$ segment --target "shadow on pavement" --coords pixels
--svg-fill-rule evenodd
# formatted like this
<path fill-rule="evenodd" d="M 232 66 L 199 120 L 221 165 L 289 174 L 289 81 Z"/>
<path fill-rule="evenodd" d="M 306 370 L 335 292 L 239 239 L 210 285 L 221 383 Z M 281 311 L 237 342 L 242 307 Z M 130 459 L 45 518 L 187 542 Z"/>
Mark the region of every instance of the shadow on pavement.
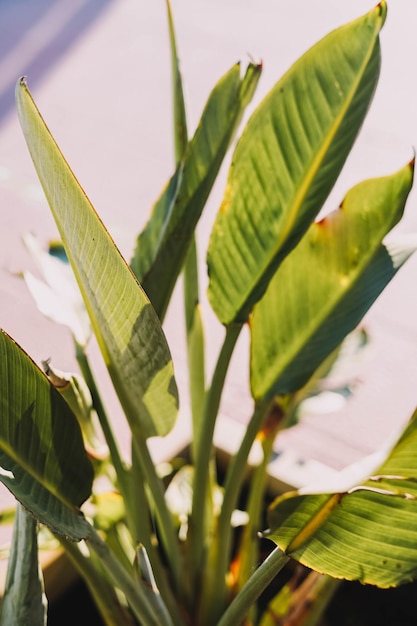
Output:
<path fill-rule="evenodd" d="M 71 46 L 91 25 L 104 10 L 111 4 L 114 0 L 35 0 L 0 0 L 0 125 L 8 113 L 14 106 L 14 90 L 17 79 L 22 75 L 29 75 L 32 87 L 45 75 Z"/>

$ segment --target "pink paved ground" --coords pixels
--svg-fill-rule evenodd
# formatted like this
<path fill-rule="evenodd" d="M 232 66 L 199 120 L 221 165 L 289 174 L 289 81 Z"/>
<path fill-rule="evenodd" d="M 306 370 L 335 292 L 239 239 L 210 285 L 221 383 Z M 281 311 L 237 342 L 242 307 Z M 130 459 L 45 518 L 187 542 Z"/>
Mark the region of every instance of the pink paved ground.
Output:
<path fill-rule="evenodd" d="M 57 234 L 26 151 L 13 106 L 14 81 L 23 73 L 46 120 L 79 179 L 123 253 L 129 258 L 136 234 L 145 223 L 150 207 L 173 170 L 170 73 L 164 1 L 124 0 L 4 0 L 0 4 L 0 323 L 38 362 L 49 355 L 61 370 L 75 367 L 69 333 L 44 319 L 37 311 L 22 282 L 12 274 L 32 266 L 19 237 L 30 230 L 46 243 Z M 191 128 L 195 125 L 211 86 L 237 59 L 263 59 L 265 70 L 255 101 L 260 99 L 297 56 L 332 28 L 359 15 L 372 7 L 372 1 L 296 0 L 236 0 L 210 1 L 172 0 L 180 54 L 186 82 Z M 302 426 L 284 435 L 282 443 L 300 459 L 315 459 L 338 468 L 375 449 L 394 428 L 407 419 L 417 403 L 417 308 L 416 287 L 417 261 L 411 260 L 367 317 L 367 324 L 375 341 L 371 353 L 358 373 L 361 383 L 345 411 L 307 419 Z M 383 68 L 379 88 L 363 132 L 328 203 L 335 208 L 349 186 L 363 178 L 395 171 L 412 157 L 412 146 L 417 144 L 417 91 L 415 74 L 417 13 L 415 0 L 390 3 L 388 20 L 382 35 Z M 223 409 L 226 414 L 244 422 L 251 410 L 247 389 L 246 345 L 243 337 Z M 185 356 L 180 329 L 183 314 L 178 297 L 166 323 L 180 385 L 185 383 Z M 208 211 L 199 228 L 200 242 L 205 243 L 222 194 L 225 174 L 211 196 Z M 222 332 L 206 306 L 211 364 Z M 417 230 L 416 194 L 409 201 L 404 230 Z"/>

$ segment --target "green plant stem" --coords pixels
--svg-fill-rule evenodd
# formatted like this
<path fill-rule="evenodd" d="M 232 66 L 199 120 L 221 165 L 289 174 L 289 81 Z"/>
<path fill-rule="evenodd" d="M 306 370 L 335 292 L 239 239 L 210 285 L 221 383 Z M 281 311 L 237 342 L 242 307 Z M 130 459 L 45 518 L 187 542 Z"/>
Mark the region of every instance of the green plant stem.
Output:
<path fill-rule="evenodd" d="M 226 575 L 230 562 L 233 529 L 231 525 L 231 518 L 234 510 L 236 509 L 241 488 L 246 477 L 247 461 L 254 441 L 262 425 L 269 413 L 272 402 L 259 402 L 256 406 L 236 455 L 230 461 L 224 485 L 224 494 L 222 506 L 218 522 L 216 542 L 213 547 L 215 551 L 214 566 L 212 570 L 207 570 L 206 582 L 203 592 L 203 601 L 205 608 L 204 612 L 221 611 L 225 604 L 227 591 L 226 582 Z"/>
<path fill-rule="evenodd" d="M 123 524 L 119 522 L 104 531 L 106 543 L 118 559 L 128 572 L 131 570 L 135 555 L 135 551 L 131 535 L 129 529 Z"/>
<path fill-rule="evenodd" d="M 113 431 L 98 388 L 86 354 L 84 348 L 76 343 L 76 357 L 82 374 L 90 390 L 92 396 L 93 406 L 96 411 L 103 433 L 106 442 L 110 453 L 110 457 L 116 474 L 117 486 L 123 498 L 125 506 L 127 521 L 132 537 L 134 536 L 134 513 L 132 509 L 134 505 L 130 496 L 130 489 L 129 474 L 122 459 Z"/>
<path fill-rule="evenodd" d="M 94 600 L 107 626 L 120 626 L 121 623 L 127 626 L 134 626 L 134 622 L 128 613 L 125 607 L 121 606 L 113 587 L 95 566 L 91 559 L 83 555 L 78 547 L 78 545 L 62 537 L 58 537 L 68 556 L 80 574 L 87 585 Z"/>
<path fill-rule="evenodd" d="M 259 596 L 267 587 L 274 578 L 289 561 L 289 557 L 284 554 L 277 546 L 254 573 L 237 595 L 225 611 L 216 626 L 236 626 L 242 623 L 246 615 Z"/>
<path fill-rule="evenodd" d="M 245 472 L 247 465 L 249 455 L 257 435 L 270 411 L 273 401 L 263 401 L 256 404 L 254 412 L 245 431 L 244 436 L 237 452 L 231 460 L 226 476 L 224 487 L 224 497 L 221 512 L 219 518 L 219 544 L 227 554 L 229 551 L 230 541 L 226 540 L 231 533 L 230 521 L 233 512 L 237 505 L 238 500 L 241 488 L 246 475 Z"/>
<path fill-rule="evenodd" d="M 262 521 L 262 511 L 265 504 L 265 496 L 267 477 L 267 470 L 271 457 L 276 431 L 266 434 L 262 442 L 263 457 L 261 461 L 254 470 L 250 481 L 248 502 L 247 506 L 248 518 L 248 523 L 244 528 L 240 546 L 238 559 L 239 565 L 238 572 L 237 589 L 240 589 L 250 577 L 255 568 L 259 558 L 259 539 L 256 533 L 260 530 Z M 256 615 L 256 607 L 252 607 L 249 618 Z"/>
<path fill-rule="evenodd" d="M 157 588 L 173 622 L 174 626 L 184 626 L 183 620 L 180 614 L 179 605 L 179 598 L 174 596 L 168 582 L 167 573 L 161 561 L 161 555 L 158 549 L 157 542 L 153 540 L 155 535 L 151 525 L 149 515 L 147 515 L 148 504 L 142 480 L 137 482 L 142 486 L 134 490 L 133 496 L 137 512 L 146 520 L 137 526 L 144 529 L 139 536 L 144 538 L 144 542 L 135 539 L 132 545 L 132 538 L 126 526 L 119 524 L 111 528 L 106 534 L 106 542 L 115 555 L 129 573 L 132 571 L 132 565 L 135 561 L 137 546 L 141 545 L 146 552 L 155 581 Z"/>
<path fill-rule="evenodd" d="M 179 592 L 181 585 L 181 566 L 182 560 L 179 548 L 178 537 L 175 530 L 172 518 L 167 506 L 162 482 L 157 474 L 154 463 L 145 440 L 138 436 L 133 437 L 133 445 L 134 453 L 137 457 L 138 463 L 149 490 L 149 495 L 153 500 L 155 508 L 155 515 L 158 523 L 158 527 L 164 552 L 169 564 L 174 588 L 175 592 Z"/>
<path fill-rule="evenodd" d="M 199 302 L 198 264 L 196 239 L 193 235 L 184 265 L 184 299 L 190 395 L 193 430 L 192 449 L 192 456 L 195 461 L 205 395 L 204 339 Z M 185 157 L 188 145 L 188 134 L 186 109 L 184 100 L 183 83 L 178 56 L 175 31 L 172 13 L 169 0 L 166 0 L 171 54 L 173 101 L 173 120 L 175 161 L 177 168 Z"/>
<path fill-rule="evenodd" d="M 211 386 L 206 397 L 205 408 L 201 427 L 198 451 L 195 466 L 192 509 L 190 521 L 190 559 L 192 567 L 192 573 L 194 577 L 200 578 L 204 561 L 206 534 L 206 508 L 209 474 L 208 470 L 213 452 L 213 442 L 214 430 L 224 384 L 230 361 L 235 345 L 243 325 L 239 324 L 234 324 L 227 327 L 225 337 L 214 372 Z"/>
<path fill-rule="evenodd" d="M 146 495 L 145 484 L 143 478 L 143 474 L 142 467 L 139 461 L 136 447 L 132 445 L 131 489 L 130 496 L 133 503 L 133 522 L 132 537 L 134 545 L 143 544 L 149 555 L 152 555 L 152 539 L 155 532 L 151 525 L 149 502 Z"/>
<path fill-rule="evenodd" d="M 127 507 L 129 500 L 127 496 L 129 491 L 127 471 L 122 459 L 114 434 L 97 386 L 87 357 L 83 347 L 76 343 L 76 358 L 85 381 L 91 392 L 93 402 L 93 406 L 96 411 L 110 454 L 111 460 L 117 476 L 118 485 Z"/>
<path fill-rule="evenodd" d="M 139 582 L 134 580 L 127 572 L 106 544 L 91 525 L 89 535 L 86 541 L 88 545 L 98 557 L 115 584 L 124 593 L 133 613 L 143 626 L 174 626 L 165 607 L 161 610 L 163 603 L 160 597 L 153 600 L 148 587 L 145 591 Z"/>
<path fill-rule="evenodd" d="M 198 268 L 196 242 L 194 237 L 187 255 L 184 267 L 184 301 L 187 345 L 190 398 L 193 430 L 193 436 L 191 444 L 191 453 L 194 464 L 197 456 L 206 391 L 205 386 L 205 348 L 203 327 L 199 302 Z"/>
<path fill-rule="evenodd" d="M 160 590 L 163 584 L 162 579 L 162 569 L 161 556 L 156 548 L 155 528 L 152 528 L 150 509 L 142 473 L 142 469 L 134 446 L 132 446 L 132 453 L 131 496 L 133 504 L 133 517 L 134 521 L 133 540 L 135 546 L 142 544 L 147 552 L 156 581 L 157 585 Z"/>
<path fill-rule="evenodd" d="M 161 555 L 158 550 L 156 543 L 153 539 L 155 532 L 151 525 L 149 507 L 144 483 L 142 479 L 141 470 L 135 449 L 132 449 L 132 486 L 133 516 L 135 525 L 133 539 L 135 545 L 142 544 L 145 549 L 149 559 L 156 584 L 169 611 L 175 626 L 184 626 L 179 613 L 177 602 L 178 598 L 174 598 L 170 587 L 167 580 L 167 574 L 161 562 Z"/>

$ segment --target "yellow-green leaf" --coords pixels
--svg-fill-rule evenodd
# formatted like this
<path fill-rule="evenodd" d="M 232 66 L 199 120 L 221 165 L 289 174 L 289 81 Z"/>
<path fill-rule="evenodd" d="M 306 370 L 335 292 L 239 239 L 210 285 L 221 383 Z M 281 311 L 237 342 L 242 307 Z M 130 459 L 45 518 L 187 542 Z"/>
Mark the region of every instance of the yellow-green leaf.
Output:
<path fill-rule="evenodd" d="M 255 399 L 276 393 L 281 394 L 295 391 L 304 385 L 323 361 L 356 326 L 369 308 L 408 257 L 417 248 L 417 237 L 403 246 L 403 254 L 399 256 L 399 250 L 381 242 L 400 219 L 413 181 L 413 162 L 393 175 L 365 181 L 349 191 L 339 209 L 313 225 L 298 245 L 286 258 L 273 278 L 263 298 L 255 307 L 251 322 L 251 387 Z"/>
<path fill-rule="evenodd" d="M 17 85 L 16 94 L 19 117 L 29 149 L 46 196 L 55 219 L 80 289 L 105 361 L 133 432 L 142 437 L 166 434 L 172 427 L 176 418 L 178 406 L 178 394 L 174 377 L 172 359 L 158 319 L 148 299 L 125 262 L 64 158 L 41 116 L 26 86 L 26 82 L 22 78 Z"/>
<path fill-rule="evenodd" d="M 365 475 L 362 482 L 355 482 L 338 490 L 317 494 L 315 489 L 306 489 L 301 493 L 290 493 L 278 498 L 270 508 L 268 521 L 271 529 L 270 538 L 290 556 L 311 568 L 334 577 L 355 580 L 384 587 L 395 586 L 417 578 L 417 470 L 415 461 L 417 452 L 417 413 L 415 413 L 408 426 L 386 459 L 370 474 Z"/>
<path fill-rule="evenodd" d="M 385 20 L 386 6 L 384 1 L 366 15 L 330 33 L 297 61 L 261 103 L 251 118 L 235 150 L 224 197 L 212 231 L 208 253 L 209 295 L 213 309 L 222 323 L 245 322 L 254 305 L 264 293 L 272 276 L 283 259 L 298 242 L 320 210 L 345 161 L 364 119 L 378 80 L 380 61 L 379 32 Z"/>
<path fill-rule="evenodd" d="M 210 94 L 197 129 L 176 172 L 154 206 L 150 220 L 138 238 L 134 257 L 131 262 L 132 268 L 142 285 L 161 319 L 163 318 L 173 289 L 192 241 L 195 229 L 224 157 L 244 112 L 253 95 L 261 73 L 262 66 L 250 63 L 242 78 L 240 64 L 234 65 L 217 83 Z"/>

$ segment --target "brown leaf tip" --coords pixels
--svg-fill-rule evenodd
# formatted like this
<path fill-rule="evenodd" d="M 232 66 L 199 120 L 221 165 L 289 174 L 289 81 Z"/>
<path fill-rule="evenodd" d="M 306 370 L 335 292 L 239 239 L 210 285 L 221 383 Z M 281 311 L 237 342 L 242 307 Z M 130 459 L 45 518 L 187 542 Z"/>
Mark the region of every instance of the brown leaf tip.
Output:
<path fill-rule="evenodd" d="M 409 166 L 414 173 L 415 166 L 416 156 L 416 151 L 414 147 L 413 149 L 413 156 L 409 163 Z"/>
<path fill-rule="evenodd" d="M 387 13 L 387 4 L 386 0 L 381 0 L 376 6 L 376 8 L 379 12 L 382 18 L 382 24 L 384 24 L 386 19 Z"/>

